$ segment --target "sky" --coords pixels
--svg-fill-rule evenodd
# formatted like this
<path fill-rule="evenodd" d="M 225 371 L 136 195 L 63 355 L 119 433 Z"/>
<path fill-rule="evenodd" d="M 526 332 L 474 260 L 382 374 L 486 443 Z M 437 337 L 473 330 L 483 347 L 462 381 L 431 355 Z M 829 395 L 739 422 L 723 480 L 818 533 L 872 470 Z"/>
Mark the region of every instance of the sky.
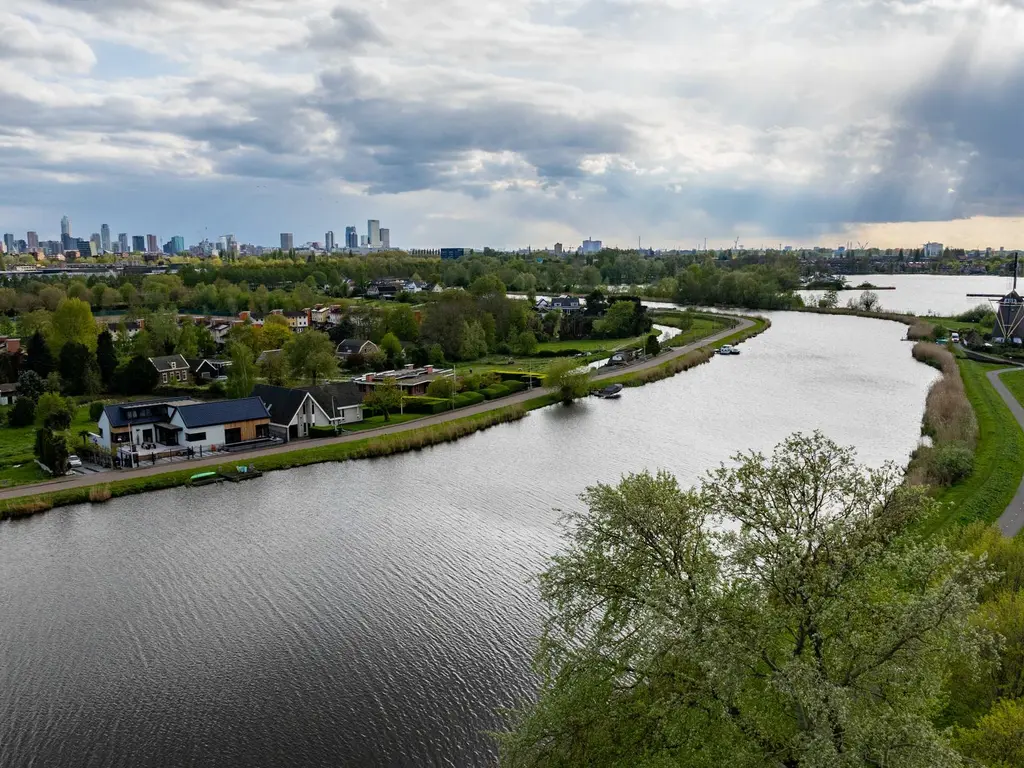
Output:
<path fill-rule="evenodd" d="M 869 243 L 879 247 L 914 246 L 935 239 L 959 246 L 1024 246 L 1024 133 L 1024 0 L 365 0 L 5 0 L 0 6 L 0 231 L 56 237 L 64 213 L 72 219 L 74 235 L 87 236 L 108 222 L 113 233 L 183 235 L 188 243 L 232 233 L 242 242 L 274 245 L 285 230 L 302 244 L 378 218 L 396 247 L 542 247 L 594 237 L 609 245 L 667 247 L 746 245 Z"/>

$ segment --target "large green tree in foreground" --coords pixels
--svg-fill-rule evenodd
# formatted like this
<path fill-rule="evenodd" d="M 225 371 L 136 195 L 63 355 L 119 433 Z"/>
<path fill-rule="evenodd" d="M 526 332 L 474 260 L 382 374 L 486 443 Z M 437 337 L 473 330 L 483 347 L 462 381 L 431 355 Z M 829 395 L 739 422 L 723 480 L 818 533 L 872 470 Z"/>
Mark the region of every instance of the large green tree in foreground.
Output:
<path fill-rule="evenodd" d="M 517 766 L 886 766 L 908 768 L 960 765 L 960 758 L 932 723 L 942 704 L 942 687 L 950 665 L 974 662 L 989 639 L 986 630 L 968 620 L 989 574 L 978 560 L 937 543 L 915 540 L 907 530 L 931 505 L 919 491 L 903 486 L 896 467 L 868 470 L 857 466 L 852 453 L 817 434 L 790 437 L 769 457 L 753 453 L 736 457 L 736 466 L 713 473 L 696 489 L 683 491 L 668 473 L 630 475 L 617 486 L 597 485 L 582 495 L 589 511 L 569 515 L 566 547 L 541 578 L 542 597 L 551 609 L 537 658 L 542 685 L 539 701 L 502 741 L 503 762 Z"/>

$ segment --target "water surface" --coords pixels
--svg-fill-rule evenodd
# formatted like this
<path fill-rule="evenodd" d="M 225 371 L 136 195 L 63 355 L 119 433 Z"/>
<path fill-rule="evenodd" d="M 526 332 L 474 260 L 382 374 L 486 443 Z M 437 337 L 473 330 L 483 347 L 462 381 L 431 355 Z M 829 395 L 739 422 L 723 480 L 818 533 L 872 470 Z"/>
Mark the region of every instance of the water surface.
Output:
<path fill-rule="evenodd" d="M 0 527 L 0 766 L 25 766 L 480 766 L 494 764 L 494 744 L 485 731 L 501 728 L 500 709 L 529 699 L 535 687 L 529 662 L 541 615 L 532 578 L 559 546 L 556 510 L 578 505 L 577 494 L 593 482 L 615 482 L 623 473 L 665 467 L 687 485 L 740 449 L 768 450 L 792 431 L 817 429 L 857 449 L 865 462 L 904 461 L 917 442 L 925 392 L 936 373 L 912 360 L 902 325 L 872 319 L 775 313 L 771 331 L 743 345 L 741 356 L 720 359 L 668 380 L 625 392 L 622 399 L 553 407 L 451 444 L 393 458 L 291 469 L 243 484 L 171 490 L 63 509 Z"/>

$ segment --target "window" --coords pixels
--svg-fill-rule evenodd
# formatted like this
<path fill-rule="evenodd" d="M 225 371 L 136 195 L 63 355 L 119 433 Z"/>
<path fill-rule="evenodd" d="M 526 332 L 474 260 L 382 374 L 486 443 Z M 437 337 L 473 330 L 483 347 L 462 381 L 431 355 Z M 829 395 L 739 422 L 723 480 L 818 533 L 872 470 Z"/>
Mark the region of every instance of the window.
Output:
<path fill-rule="evenodd" d="M 207 436 L 205 432 L 201 432 L 197 433 L 186 433 L 185 437 L 187 442 L 196 442 L 205 441 Z"/>
<path fill-rule="evenodd" d="M 104 436 L 103 430 L 102 428 L 98 428 L 98 433 L 100 438 L 103 438 Z"/>
<path fill-rule="evenodd" d="M 170 363 L 170 367 L 172 370 L 176 368 L 176 362 L 172 361 Z"/>
<path fill-rule="evenodd" d="M 162 381 L 163 383 L 167 383 L 168 381 L 168 375 L 167 373 L 163 373 L 162 376 Z"/>

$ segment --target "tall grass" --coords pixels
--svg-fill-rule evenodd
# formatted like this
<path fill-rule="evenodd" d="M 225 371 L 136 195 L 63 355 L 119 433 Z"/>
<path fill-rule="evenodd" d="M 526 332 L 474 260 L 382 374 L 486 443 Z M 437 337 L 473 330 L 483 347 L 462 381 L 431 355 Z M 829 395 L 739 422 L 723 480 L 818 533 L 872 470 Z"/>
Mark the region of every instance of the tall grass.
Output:
<path fill-rule="evenodd" d="M 914 341 L 934 341 L 938 335 L 937 327 L 933 324 L 923 320 L 917 320 L 908 328 L 907 335 L 908 339 Z"/>
<path fill-rule="evenodd" d="M 978 422 L 964 386 L 956 359 L 948 350 L 938 345 L 921 341 L 913 347 L 913 357 L 942 371 L 942 377 L 932 385 L 928 392 L 921 432 L 931 438 L 932 444 L 919 447 L 914 453 L 908 467 L 908 481 L 917 485 L 951 486 L 969 476 L 974 471 L 974 460 L 978 439 Z"/>

